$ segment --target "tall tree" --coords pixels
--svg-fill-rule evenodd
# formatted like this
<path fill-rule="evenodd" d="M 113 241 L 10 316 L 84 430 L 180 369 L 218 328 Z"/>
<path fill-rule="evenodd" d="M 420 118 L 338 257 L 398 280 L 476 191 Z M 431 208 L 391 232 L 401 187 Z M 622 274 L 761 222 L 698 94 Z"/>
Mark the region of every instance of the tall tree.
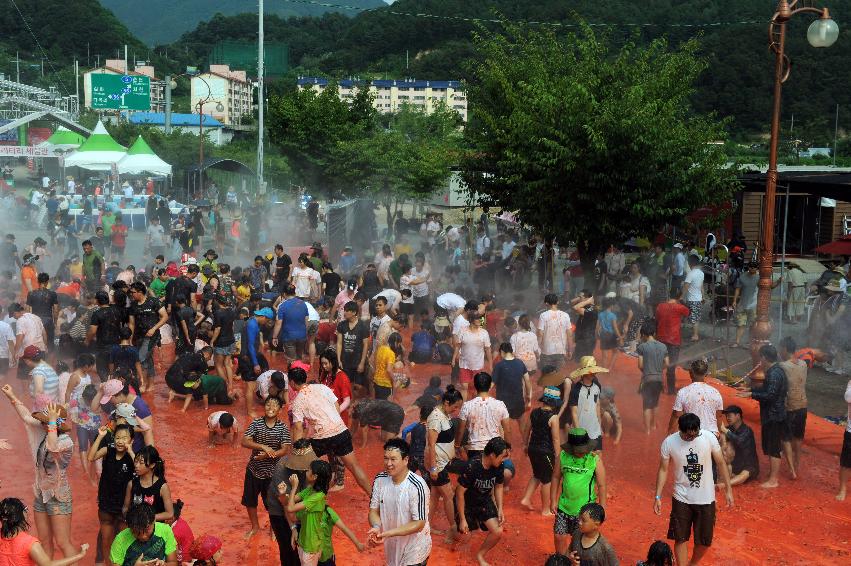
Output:
<path fill-rule="evenodd" d="M 352 142 L 368 136 L 376 126 L 376 115 L 368 89 L 360 89 L 350 103 L 339 99 L 337 85 L 329 84 L 320 94 L 310 89 L 293 89 L 280 96 L 273 96 L 269 105 L 268 129 L 270 141 L 278 146 L 287 158 L 295 175 L 312 190 L 321 190 L 330 200 L 340 195 L 347 189 L 339 174 L 332 172 L 332 166 L 339 162 L 339 150 L 343 142 Z"/>
<path fill-rule="evenodd" d="M 723 123 L 711 115 L 696 115 L 690 103 L 695 81 L 706 65 L 696 54 L 697 41 L 690 41 L 673 50 L 660 38 L 643 48 L 629 42 L 617 50 L 610 49 L 607 35 L 598 37 L 589 26 L 582 24 L 580 33 L 561 36 L 549 31 L 535 31 L 505 23 L 501 32 L 479 31 L 474 38 L 482 59 L 474 66 L 469 95 L 473 118 L 465 133 L 473 149 L 466 157 L 463 175 L 469 190 L 483 204 L 516 211 L 521 220 L 562 241 L 577 241 L 585 256 L 611 242 L 637 235 L 648 235 L 665 223 L 674 223 L 696 208 L 727 199 L 735 185 L 734 172 L 726 168 L 723 147 L 712 143 L 726 139 Z"/>

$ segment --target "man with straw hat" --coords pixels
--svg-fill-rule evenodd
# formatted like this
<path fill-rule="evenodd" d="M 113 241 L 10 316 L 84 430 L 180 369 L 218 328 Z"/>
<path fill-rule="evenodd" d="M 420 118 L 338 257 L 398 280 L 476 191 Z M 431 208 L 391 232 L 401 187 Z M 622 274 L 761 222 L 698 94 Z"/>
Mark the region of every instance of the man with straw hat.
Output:
<path fill-rule="evenodd" d="M 552 481 L 551 510 L 556 516 L 553 529 L 556 553 L 566 554 L 573 532 L 578 529 L 578 518 L 582 507 L 589 502 L 598 502 L 604 506 L 606 502 L 606 477 L 601 455 L 592 451 L 594 446 L 585 428 L 574 428 L 569 430 L 567 442 L 562 444 L 557 465 L 553 471 Z"/>
<path fill-rule="evenodd" d="M 591 441 L 593 450 L 602 450 L 602 418 L 600 400 L 602 386 L 595 376 L 599 373 L 606 373 L 610 370 L 597 366 L 594 356 L 585 356 L 580 359 L 580 366 L 570 374 L 570 378 L 573 382 L 568 398 L 568 405 L 573 425 L 584 429 Z"/>

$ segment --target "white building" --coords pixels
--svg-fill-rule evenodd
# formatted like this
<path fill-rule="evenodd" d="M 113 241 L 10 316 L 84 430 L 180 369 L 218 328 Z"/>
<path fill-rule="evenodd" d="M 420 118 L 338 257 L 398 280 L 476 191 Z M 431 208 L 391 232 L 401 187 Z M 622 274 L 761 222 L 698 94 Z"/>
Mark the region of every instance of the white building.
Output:
<path fill-rule="evenodd" d="M 178 130 L 198 136 L 202 133 L 216 146 L 220 146 L 230 142 L 234 136 L 234 131 L 226 127 L 219 121 L 207 114 L 201 117 L 197 114 L 171 113 L 171 124 L 172 130 Z M 128 117 L 131 124 L 151 126 L 165 132 L 165 113 L 145 112 L 134 112 Z M 199 117 L 204 120 L 199 123 Z"/>
<path fill-rule="evenodd" d="M 448 108 L 455 110 L 466 123 L 467 119 L 467 98 L 460 81 L 433 81 L 406 79 L 402 80 L 374 80 L 367 83 L 350 79 L 338 81 L 339 96 L 343 100 L 351 100 L 363 84 L 367 84 L 374 97 L 374 106 L 379 112 L 386 113 L 396 112 L 404 104 L 423 107 L 427 113 L 431 113 L 437 103 L 441 102 Z M 317 77 L 299 77 L 297 83 L 299 89 L 311 89 L 321 93 L 328 85 L 328 79 Z"/>
<path fill-rule="evenodd" d="M 84 104 L 86 108 L 92 109 L 92 81 L 91 76 L 94 74 L 103 74 L 139 76 L 146 76 L 150 78 L 150 100 L 151 104 L 150 111 L 155 112 L 165 112 L 165 82 L 155 76 L 155 70 L 153 66 L 136 64 L 133 71 L 126 73 L 125 61 L 122 59 L 107 59 L 102 67 L 85 72 L 83 76 L 84 82 Z"/>
<path fill-rule="evenodd" d="M 253 84 L 247 80 L 246 71 L 239 71 L 231 70 L 228 65 L 220 65 L 212 64 L 209 72 L 194 76 L 191 80 L 191 112 L 198 114 L 199 102 L 203 102 L 203 114 L 210 115 L 226 125 L 241 125 L 243 116 L 252 114 L 253 108 Z M 219 103 L 223 109 L 217 110 Z"/>

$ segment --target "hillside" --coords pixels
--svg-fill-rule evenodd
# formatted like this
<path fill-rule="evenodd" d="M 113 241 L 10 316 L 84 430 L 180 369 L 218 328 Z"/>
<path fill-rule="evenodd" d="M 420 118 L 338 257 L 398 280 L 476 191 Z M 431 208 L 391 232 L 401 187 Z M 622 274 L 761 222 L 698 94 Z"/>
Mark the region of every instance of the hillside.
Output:
<path fill-rule="evenodd" d="M 101 4 L 112 11 L 116 17 L 127 25 L 144 41 L 150 45 L 163 45 L 174 41 L 184 33 L 193 29 L 201 22 L 208 20 L 216 14 L 232 15 L 250 12 L 257 13 L 257 0 L 149 0 L 142 2 L 135 0 L 100 0 Z M 336 9 L 315 4 L 271 0 L 265 3 L 265 14 L 283 17 L 300 16 L 317 16 Z M 331 2 L 365 9 L 387 6 L 383 0 L 347 0 L 343 2 Z M 339 11 L 352 16 L 358 12 L 341 8 Z"/>
<path fill-rule="evenodd" d="M 701 37 L 702 50 L 709 63 L 694 97 L 696 108 L 730 118 L 733 135 L 765 134 L 770 113 L 773 60 L 767 49 L 767 23 L 776 8 L 776 0 L 652 0 L 638 4 L 632 0 L 545 0 L 529 3 L 506 0 L 398 0 L 391 6 L 358 14 L 350 20 L 327 14 L 321 18 L 277 19 L 268 21 L 266 36 L 291 43 L 291 63 L 299 73 L 321 73 L 336 77 L 371 74 L 428 79 L 467 78 L 467 63 L 475 54 L 470 36 L 478 24 L 458 18 L 493 19 L 498 12 L 510 20 L 558 23 L 575 26 L 576 15 L 591 23 L 607 25 L 593 28 L 599 33 L 609 33 L 615 43 L 633 40 L 641 43 L 664 35 L 675 45 L 697 35 Z M 804 38 L 810 19 L 802 15 L 790 24 L 786 50 L 794 64 L 791 80 L 784 87 L 784 122 L 795 116 L 796 134 L 823 143 L 832 139 L 835 104 L 840 104 L 840 127 L 844 122 L 842 116 L 851 116 L 851 76 L 838 70 L 851 67 L 851 4 L 832 0 L 826 2 L 842 31 L 839 42 L 828 50 L 811 49 Z M 174 46 L 185 53 L 206 54 L 207 42 L 224 38 L 254 38 L 251 19 L 238 16 L 215 18 L 182 37 Z M 577 28 L 549 26 L 561 34 Z M 479 23 L 487 28 L 496 28 L 494 23 Z M 450 18 L 415 16 L 422 13 Z"/>

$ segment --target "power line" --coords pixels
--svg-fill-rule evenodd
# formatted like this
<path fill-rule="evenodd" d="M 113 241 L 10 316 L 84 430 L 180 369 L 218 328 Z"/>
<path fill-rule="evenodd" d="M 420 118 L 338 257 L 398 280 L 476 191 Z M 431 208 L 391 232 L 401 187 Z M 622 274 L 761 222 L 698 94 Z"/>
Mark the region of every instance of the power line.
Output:
<path fill-rule="evenodd" d="M 52 61 L 40 43 L 34 32 L 15 1 L 16 0 L 10 0 L 10 2 L 14 7 L 45 59 L 46 59 L 63 91 L 63 94 L 68 95 L 64 83 L 59 76 L 57 71 Z"/>
<path fill-rule="evenodd" d="M 279 0 L 283 2 L 302 4 L 362 12 L 379 12 L 393 15 L 429 19 L 460 21 L 478 23 L 500 23 L 504 21 L 496 18 L 483 18 L 423 13 L 406 12 L 383 8 L 368 8 L 343 4 L 337 4 L 315 0 Z M 762 20 L 737 21 L 700 23 L 632 23 L 628 22 L 618 23 L 586 22 L 586 25 L 593 27 L 657 27 L 680 28 L 704 28 L 737 25 L 767 24 Z M 579 23 L 552 22 L 528 20 L 507 20 L 512 23 L 545 26 L 571 28 L 581 27 Z"/>

